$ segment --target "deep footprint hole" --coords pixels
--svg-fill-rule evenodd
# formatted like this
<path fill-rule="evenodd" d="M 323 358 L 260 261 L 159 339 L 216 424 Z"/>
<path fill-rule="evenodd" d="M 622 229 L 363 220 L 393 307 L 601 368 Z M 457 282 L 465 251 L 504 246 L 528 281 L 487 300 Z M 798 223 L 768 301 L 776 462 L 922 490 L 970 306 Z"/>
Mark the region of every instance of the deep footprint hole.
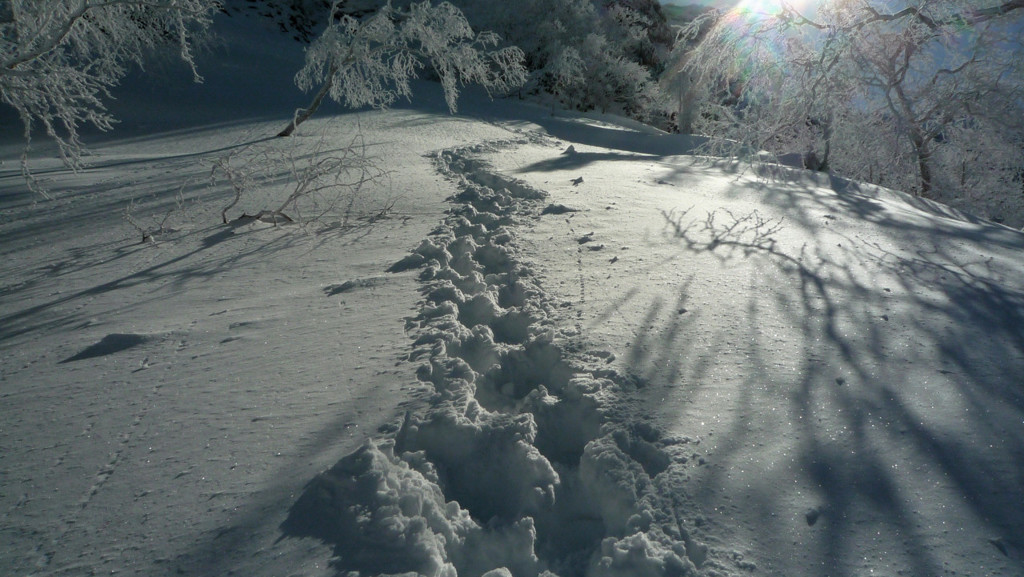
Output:
<path fill-rule="evenodd" d="M 671 461 L 670 455 L 655 444 L 660 438 L 660 432 L 650 424 L 641 422 L 632 424 L 628 430 L 616 431 L 613 436 L 619 448 L 642 467 L 645 473 L 652 479 L 669 468 Z"/>
<path fill-rule="evenodd" d="M 577 468 L 556 465 L 561 482 L 556 490 L 555 505 L 550 511 L 535 518 L 537 536 L 535 552 L 540 560 L 560 577 L 582 577 L 586 574 L 591 558 L 599 548 L 602 541 L 607 535 L 607 529 L 601 515 L 592 505 L 587 492 L 582 486 Z"/>
<path fill-rule="evenodd" d="M 511 272 L 514 262 L 503 247 L 491 245 L 478 246 L 473 258 L 482 266 L 485 274 L 498 274 Z"/>
<path fill-rule="evenodd" d="M 559 348 L 548 342 L 535 341 L 527 344 L 523 349 L 510 349 L 503 354 L 501 363 L 498 367 L 484 375 L 485 382 L 506 396 L 518 400 L 525 397 L 541 384 L 552 390 L 561 390 L 567 385 L 573 373 L 571 367 L 564 362 Z"/>
<path fill-rule="evenodd" d="M 490 326 L 493 332 L 495 341 L 500 343 L 511 344 L 521 344 L 527 341 L 530 335 L 529 327 L 535 321 L 530 315 L 520 311 L 512 310 L 501 316 L 495 318 L 490 322 Z"/>
<path fill-rule="evenodd" d="M 526 304 L 528 296 L 527 287 L 521 282 L 516 280 L 500 287 L 498 294 L 498 304 L 503 308 L 518 308 L 522 307 Z"/>
<path fill-rule="evenodd" d="M 459 358 L 465 361 L 475 373 L 485 373 L 500 360 L 500 355 L 492 340 L 484 335 L 478 333 L 460 342 L 454 342 L 449 345 L 447 352 L 449 356 Z"/>
<path fill-rule="evenodd" d="M 461 323 L 468 328 L 472 328 L 481 325 L 489 325 L 500 313 L 497 305 L 489 294 L 485 293 L 481 293 L 474 296 L 458 307 L 459 311 L 458 318 Z"/>
<path fill-rule="evenodd" d="M 537 426 L 535 445 L 542 455 L 553 463 L 572 468 L 578 467 L 587 443 L 599 436 L 604 419 L 599 410 L 598 404 L 592 397 L 582 396 L 575 399 L 559 399 L 549 402 L 556 397 L 549 396 L 537 402 L 531 409 Z"/>

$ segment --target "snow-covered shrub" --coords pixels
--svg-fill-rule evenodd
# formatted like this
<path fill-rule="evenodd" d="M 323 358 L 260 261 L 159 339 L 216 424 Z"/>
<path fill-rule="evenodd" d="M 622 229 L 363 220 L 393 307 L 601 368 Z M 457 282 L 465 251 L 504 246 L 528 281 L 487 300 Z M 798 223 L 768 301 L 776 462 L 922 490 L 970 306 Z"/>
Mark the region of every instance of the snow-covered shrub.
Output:
<path fill-rule="evenodd" d="M 582 83 L 583 89 L 580 95 L 582 102 L 578 107 L 584 110 L 597 109 L 603 112 L 613 111 L 622 112 L 638 120 L 647 121 L 655 114 L 661 98 L 658 88 L 649 71 L 639 63 L 629 59 L 610 47 L 606 37 L 596 34 L 589 34 L 584 40 L 581 46 L 583 61 L 588 63 L 583 75 Z"/>
<path fill-rule="evenodd" d="M 549 38 L 545 40 L 543 49 L 537 52 L 535 77 L 539 88 L 560 96 L 566 105 L 581 110 L 614 111 L 645 121 L 661 115 L 664 108 L 659 88 L 654 78 L 662 69 L 667 49 L 652 32 L 662 30 L 664 19 L 659 13 L 646 14 L 624 2 L 608 2 L 596 7 L 592 2 L 567 2 L 562 16 L 545 28 Z M 563 90 L 566 51 L 578 56 L 583 64 L 570 91 Z"/>
<path fill-rule="evenodd" d="M 675 40 L 675 33 L 670 26 L 660 3 L 656 0 L 617 0 L 604 3 L 604 7 L 607 33 L 611 41 L 622 46 L 624 56 L 650 70 L 654 76 L 660 75 L 669 61 L 669 54 Z"/>
<path fill-rule="evenodd" d="M 486 2 L 478 0 L 451 0 L 436 7 L 454 6 L 463 14 L 467 23 L 475 29 L 491 31 L 502 48 L 520 50 L 529 73 L 526 91 L 553 95 L 567 107 L 582 110 L 612 110 L 642 119 L 653 119 L 664 115 L 664 105 L 655 79 L 667 65 L 673 34 L 659 3 L 654 0 L 518 0 L 514 2 Z M 336 5 L 336 19 L 348 19 L 350 23 L 368 21 L 368 14 L 402 14 L 418 5 L 410 0 L 350 0 Z M 399 89 L 393 96 L 403 97 L 408 95 Z"/>
<path fill-rule="evenodd" d="M 106 110 L 103 101 L 133 65 L 142 65 L 145 56 L 161 45 L 174 44 L 199 81 L 192 54 L 192 39 L 208 27 L 217 4 L 216 0 L 10 0 L 0 4 L 0 99 L 16 110 L 24 127 L 26 141 L 40 128 L 58 144 L 62 159 L 70 166 L 80 166 L 82 149 L 78 129 L 85 123 L 104 130 L 112 128 L 114 120 Z"/>

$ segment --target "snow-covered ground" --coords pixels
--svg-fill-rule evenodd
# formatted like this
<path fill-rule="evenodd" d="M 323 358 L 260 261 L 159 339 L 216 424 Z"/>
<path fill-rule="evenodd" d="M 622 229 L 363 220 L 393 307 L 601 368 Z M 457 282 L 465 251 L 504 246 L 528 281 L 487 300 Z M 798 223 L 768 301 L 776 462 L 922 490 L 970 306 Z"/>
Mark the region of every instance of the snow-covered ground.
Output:
<path fill-rule="evenodd" d="M 115 105 L 125 124 L 117 134 L 93 138 L 92 167 L 76 175 L 38 151 L 35 170 L 54 198 L 46 202 L 22 189 L 14 143 L 2 149 L 0 205 L 0 575 L 367 575 L 415 572 L 426 575 L 663 575 L 905 576 L 1024 575 L 1024 234 L 881 190 L 780 169 L 742 167 L 686 156 L 690 142 L 617 119 L 560 114 L 526 104 L 465 96 L 460 115 L 448 116 L 437 87 L 420 86 L 415 103 L 384 112 L 323 113 L 291 141 L 269 140 L 304 97 L 287 86 L 301 54 L 288 42 L 231 43 L 206 61 L 204 86 L 167 89 L 140 81 Z M 311 150 L 343 148 L 358 132 L 386 174 L 311 223 L 282 225 L 220 218 L 233 193 L 223 177 L 210 186 L 211 163 L 226 156 L 302 161 Z M 258 183 L 228 217 L 277 206 L 288 184 L 286 178 Z M 130 203 L 133 220 L 156 235 L 145 242 L 123 215 Z M 258 59 L 265 73 L 255 79 L 244 67 Z M 254 33 L 237 23 L 227 35 Z"/>

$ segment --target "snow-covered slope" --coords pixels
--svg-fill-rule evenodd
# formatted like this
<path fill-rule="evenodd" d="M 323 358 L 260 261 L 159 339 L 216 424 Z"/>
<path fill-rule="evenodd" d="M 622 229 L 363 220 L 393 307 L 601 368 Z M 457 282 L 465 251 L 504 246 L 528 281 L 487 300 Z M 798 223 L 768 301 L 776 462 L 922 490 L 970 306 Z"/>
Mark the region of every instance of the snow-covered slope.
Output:
<path fill-rule="evenodd" d="M 437 87 L 421 86 L 415 103 L 389 111 L 322 115 L 291 141 L 269 140 L 303 97 L 285 83 L 298 46 L 262 36 L 242 45 L 261 54 L 263 87 L 234 48 L 221 52 L 205 87 L 172 88 L 138 83 L 119 99 L 125 131 L 95 141 L 92 168 L 71 174 L 40 152 L 35 167 L 55 200 L 43 202 L 21 190 L 14 148 L 4 148 L 0 206 L 0 575 L 326 575 L 404 573 L 530 577 L 548 571 L 561 575 L 1024 575 L 1024 273 L 1022 233 L 911 203 L 900 194 L 773 169 L 770 174 L 685 156 L 694 143 L 609 118 L 558 115 L 522 103 L 467 96 L 458 116 L 447 115 Z M 338 150 L 358 132 L 387 174 L 302 226 L 219 219 L 233 192 L 223 177 L 210 186 L 211 163 L 228 155 L 299 160 L 314 149 Z M 229 217 L 279 204 L 288 177 L 260 180 Z M 123 215 L 131 201 L 131 219 L 156 235 L 145 242 Z M 140 107 L 156 98 L 165 114 Z M 281 157 L 283 141 L 299 152 Z M 254 34 L 238 24 L 228 34 Z"/>
<path fill-rule="evenodd" d="M 709 538 L 745 553 L 765 575 L 1015 575 L 1022 571 L 1021 527 L 1024 520 L 1024 390 L 1024 278 L 1020 268 L 1021 234 L 1006 228 L 925 213 L 904 203 L 899 196 L 845 188 L 840 194 L 808 177 L 785 183 L 744 175 L 726 177 L 721 170 L 680 158 L 643 157 L 576 144 L 574 155 L 524 149 L 489 157 L 496 167 L 551 192 L 551 201 L 579 210 L 558 217 L 542 216 L 523 240 L 549 297 L 567 304 L 558 324 L 572 327 L 577 348 L 614 352 L 610 366 L 645 383 L 637 396 L 638 414 L 651 419 L 666 438 L 699 438 L 701 466 L 688 471 L 685 487 L 694 507 L 687 515 L 707 521 Z"/>

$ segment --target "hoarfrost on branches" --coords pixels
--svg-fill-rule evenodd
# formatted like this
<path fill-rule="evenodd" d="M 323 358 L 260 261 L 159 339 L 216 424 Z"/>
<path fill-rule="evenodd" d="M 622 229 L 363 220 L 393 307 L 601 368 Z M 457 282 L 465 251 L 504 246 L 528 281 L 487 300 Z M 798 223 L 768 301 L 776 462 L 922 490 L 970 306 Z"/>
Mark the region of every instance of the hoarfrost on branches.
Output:
<path fill-rule="evenodd" d="M 16 110 L 24 127 L 26 141 L 40 128 L 57 142 L 61 157 L 67 165 L 78 168 L 81 164 L 80 126 L 90 124 L 104 131 L 112 128 L 114 121 L 102 102 L 124 76 L 131 65 L 141 65 L 145 56 L 158 46 L 171 43 L 176 45 L 182 59 L 192 68 L 195 79 L 200 80 L 192 54 L 192 39 L 210 25 L 213 13 L 218 7 L 216 0 L 9 0 L 0 7 L 0 99 Z"/>
<path fill-rule="evenodd" d="M 316 111 L 325 96 L 351 107 L 371 106 L 384 107 L 401 98 L 411 98 L 411 82 L 427 67 L 440 80 L 450 110 L 455 111 L 460 88 L 469 84 L 478 84 L 492 93 L 505 93 L 521 85 L 526 77 L 522 51 L 515 47 L 497 48 L 499 37 L 491 32 L 475 33 L 459 8 L 446 2 L 433 6 L 429 2 L 413 3 L 406 9 L 395 9 L 389 2 L 371 15 L 361 19 L 339 12 L 340 5 L 335 3 L 332 23 L 308 49 L 305 65 L 296 76 L 296 83 L 303 91 L 320 87 L 308 108 L 298 110 L 292 122 L 280 135 L 286 136 Z"/>

